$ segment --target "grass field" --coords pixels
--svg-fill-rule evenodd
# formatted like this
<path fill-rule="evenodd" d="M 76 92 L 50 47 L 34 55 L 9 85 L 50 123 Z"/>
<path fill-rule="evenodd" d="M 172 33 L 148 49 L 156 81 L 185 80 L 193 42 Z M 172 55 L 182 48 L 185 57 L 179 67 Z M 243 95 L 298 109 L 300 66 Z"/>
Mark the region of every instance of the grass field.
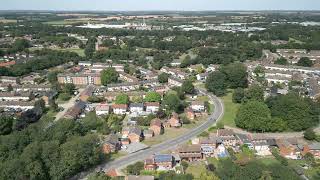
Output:
<path fill-rule="evenodd" d="M 189 163 L 189 165 L 187 169 L 186 168 L 186 173 L 191 174 L 193 175 L 195 179 L 200 179 L 200 177 L 201 173 L 205 173 L 207 171 L 206 168 L 206 167 L 203 161 L 198 161 L 200 162 L 195 162 Z"/>
<path fill-rule="evenodd" d="M 67 52 L 65 51 L 73 52 L 77 53 L 79 56 L 84 57 L 85 56 L 84 51 L 84 49 L 74 49 L 70 48 L 66 49 L 54 48 L 50 48 L 53 50 L 63 51 Z M 29 48 L 29 49 L 31 52 L 37 50 L 41 50 L 38 48 Z"/>
<path fill-rule="evenodd" d="M 86 23 L 83 21 L 71 21 L 60 20 L 56 21 L 52 21 L 44 22 L 44 24 L 53 25 L 71 25 L 77 23 Z"/>
<path fill-rule="evenodd" d="M 235 127 L 235 123 L 234 120 L 236 116 L 236 114 L 240 106 L 240 104 L 236 104 L 232 102 L 232 92 L 231 92 L 226 95 L 227 96 L 222 97 L 222 99 L 224 103 L 225 110 L 224 115 L 221 121 L 219 121 L 225 124 L 223 125 L 232 126 L 230 127 Z"/>

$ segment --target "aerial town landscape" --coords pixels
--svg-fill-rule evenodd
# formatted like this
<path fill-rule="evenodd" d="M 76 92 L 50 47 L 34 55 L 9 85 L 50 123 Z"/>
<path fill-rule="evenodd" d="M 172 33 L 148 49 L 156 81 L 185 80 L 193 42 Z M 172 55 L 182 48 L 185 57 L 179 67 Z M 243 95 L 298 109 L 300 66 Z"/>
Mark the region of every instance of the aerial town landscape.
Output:
<path fill-rule="evenodd" d="M 271 7 L 236 7 L 238 3 L 229 4 L 227 9 L 238 9 L 233 11 L 196 10 L 186 8 L 198 3 L 192 0 L 185 5 L 183 10 L 174 3 L 170 8 L 143 7 L 137 10 L 130 8 L 132 1 L 119 11 L 98 9 L 83 11 L 72 9 L 89 0 L 78 0 L 79 4 L 65 3 L 66 8 L 42 3 L 39 9 L 30 7 L 40 1 L 33 0 L 24 8 L 19 0 L 14 0 L 0 7 L 0 180 L 62 180 L 66 179 L 109 180 L 265 180 L 273 179 L 286 180 L 320 180 L 320 2 L 292 0 L 298 4 L 302 2 L 309 4 L 300 10 L 294 6 L 277 8 L 274 0 L 268 1 Z M 204 7 L 214 5 L 206 0 L 198 0 Z M 118 1 L 110 0 L 110 6 L 121 7 Z M 146 0 L 136 0 L 139 5 Z M 178 3 L 182 0 L 171 0 Z"/>

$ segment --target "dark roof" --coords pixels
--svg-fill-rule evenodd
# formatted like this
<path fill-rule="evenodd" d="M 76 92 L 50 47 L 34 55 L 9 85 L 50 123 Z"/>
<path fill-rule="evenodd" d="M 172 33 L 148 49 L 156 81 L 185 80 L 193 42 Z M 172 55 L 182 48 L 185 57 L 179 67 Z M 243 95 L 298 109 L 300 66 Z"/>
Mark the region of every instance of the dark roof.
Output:
<path fill-rule="evenodd" d="M 134 126 L 135 127 L 130 127 L 129 130 L 129 134 L 134 134 L 141 135 L 142 131 L 140 127 Z"/>
<path fill-rule="evenodd" d="M 144 107 L 143 103 L 131 103 L 130 106 L 130 108 L 134 107 L 138 107 L 143 108 Z"/>
<path fill-rule="evenodd" d="M 72 116 L 70 117 L 75 118 L 83 111 L 81 110 L 85 109 L 86 105 L 86 103 L 82 101 L 77 102 L 72 108 L 71 108 L 66 112 L 65 116 Z"/>
<path fill-rule="evenodd" d="M 105 141 L 105 143 L 112 144 L 113 145 L 117 145 L 119 142 L 119 138 L 116 134 L 112 134 L 108 136 L 107 137 Z"/>
<path fill-rule="evenodd" d="M 157 163 L 162 162 L 172 162 L 173 160 L 173 156 L 169 154 L 163 154 L 159 155 L 155 155 L 154 157 L 154 161 Z"/>

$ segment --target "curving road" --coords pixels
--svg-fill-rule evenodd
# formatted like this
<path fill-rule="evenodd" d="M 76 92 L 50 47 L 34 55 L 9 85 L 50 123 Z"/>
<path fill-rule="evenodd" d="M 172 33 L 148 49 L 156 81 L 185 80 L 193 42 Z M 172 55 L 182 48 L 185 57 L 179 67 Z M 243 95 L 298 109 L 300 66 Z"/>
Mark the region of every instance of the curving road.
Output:
<path fill-rule="evenodd" d="M 161 153 L 162 151 L 174 149 L 179 145 L 186 142 L 192 138 L 195 137 L 216 123 L 216 121 L 220 119 L 223 115 L 224 111 L 224 106 L 221 100 L 215 96 L 209 94 L 204 90 L 198 90 L 202 94 L 208 95 L 211 100 L 214 104 L 215 108 L 214 113 L 209 116 L 207 121 L 195 128 L 191 130 L 187 133 L 176 138 L 168 140 L 156 145 L 150 147 L 150 148 L 130 154 L 110 162 L 108 162 L 86 172 L 83 172 L 72 178 L 73 179 L 84 179 L 90 172 L 97 171 L 107 171 L 114 168 L 116 169 L 125 167 L 136 162 L 141 161 L 145 159 L 154 154 Z"/>

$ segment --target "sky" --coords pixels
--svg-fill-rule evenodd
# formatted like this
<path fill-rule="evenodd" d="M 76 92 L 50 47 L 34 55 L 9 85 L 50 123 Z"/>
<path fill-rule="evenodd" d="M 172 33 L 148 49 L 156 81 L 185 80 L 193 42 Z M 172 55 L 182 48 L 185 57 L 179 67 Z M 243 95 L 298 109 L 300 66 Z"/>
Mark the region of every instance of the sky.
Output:
<path fill-rule="evenodd" d="M 213 10 L 320 10 L 320 0 L 0 0 L 0 10 L 71 10 L 75 11 L 80 10 L 88 10 L 111 11 L 137 11 L 141 10 L 145 11 L 158 10 L 190 11 Z"/>

